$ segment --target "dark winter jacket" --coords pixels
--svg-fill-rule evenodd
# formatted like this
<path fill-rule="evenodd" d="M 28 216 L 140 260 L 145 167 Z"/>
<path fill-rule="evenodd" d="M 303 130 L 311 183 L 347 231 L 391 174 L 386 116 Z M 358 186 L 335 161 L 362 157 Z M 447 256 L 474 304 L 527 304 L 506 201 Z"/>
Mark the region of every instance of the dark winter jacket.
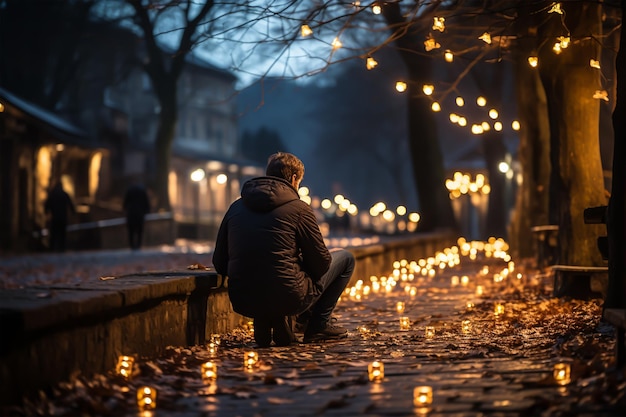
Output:
<path fill-rule="evenodd" d="M 319 279 L 328 269 L 331 261 L 331 255 L 326 247 L 314 214 L 309 205 L 300 200 L 297 192 L 288 181 L 275 177 L 260 177 L 245 182 L 242 191 L 242 198 L 234 202 L 226 213 L 218 232 L 213 258 L 213 263 L 218 273 L 228 276 L 228 290 L 233 309 L 244 316 L 251 317 L 293 315 L 305 310 L 320 292 Z"/>

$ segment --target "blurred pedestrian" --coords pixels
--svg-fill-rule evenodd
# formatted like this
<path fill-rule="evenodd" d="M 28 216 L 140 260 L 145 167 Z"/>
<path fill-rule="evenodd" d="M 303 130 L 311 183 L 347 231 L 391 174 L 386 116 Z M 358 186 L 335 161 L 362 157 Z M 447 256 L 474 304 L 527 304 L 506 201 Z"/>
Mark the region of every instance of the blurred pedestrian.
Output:
<path fill-rule="evenodd" d="M 49 217 L 50 245 L 50 249 L 54 251 L 61 252 L 65 251 L 66 247 L 66 236 L 68 220 L 68 213 L 76 213 L 75 205 L 69 195 L 64 189 L 61 181 L 56 181 L 54 185 L 49 192 L 46 200 L 44 204 L 44 208 L 46 213 Z"/>
<path fill-rule="evenodd" d="M 124 198 L 123 207 L 126 212 L 126 223 L 130 248 L 134 250 L 139 250 L 142 244 L 145 217 L 150 211 L 150 203 L 146 189 L 142 185 L 136 184 L 128 188 Z"/>
<path fill-rule="evenodd" d="M 293 154 L 279 152 L 269 157 L 265 176 L 251 179 L 244 184 L 241 193 L 242 198 L 234 202 L 226 213 L 218 232 L 213 258 L 213 263 L 218 273 L 228 276 L 228 290 L 233 309 L 240 314 L 254 319 L 254 335 L 256 343 L 261 347 L 268 347 L 272 341 L 277 345 L 286 346 L 295 340 L 291 316 L 298 315 L 297 320 L 304 329 L 304 343 L 347 337 L 347 329 L 332 323 L 331 316 L 338 300 L 349 281 L 355 266 L 354 255 L 343 249 L 328 251 L 314 213 L 310 206 L 299 198 L 298 189 L 304 174 L 304 164 Z"/>

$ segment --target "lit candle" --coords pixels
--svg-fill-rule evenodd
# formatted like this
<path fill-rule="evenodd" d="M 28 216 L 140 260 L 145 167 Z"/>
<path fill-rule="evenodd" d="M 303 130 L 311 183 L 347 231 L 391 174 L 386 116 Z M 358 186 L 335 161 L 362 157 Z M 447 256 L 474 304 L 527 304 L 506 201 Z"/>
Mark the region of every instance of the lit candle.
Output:
<path fill-rule="evenodd" d="M 368 366 L 368 370 L 369 380 L 375 382 L 379 382 L 383 381 L 384 377 L 384 365 L 382 362 L 378 361 L 372 361 Z"/>
<path fill-rule="evenodd" d="M 500 303 L 496 303 L 494 307 L 494 312 L 495 316 L 499 317 L 500 316 L 504 313 L 504 306 Z"/>
<path fill-rule="evenodd" d="M 130 356 L 123 355 L 118 357 L 118 362 L 116 368 L 116 373 L 126 378 L 130 378 L 132 374 L 134 362 L 134 358 Z"/>
<path fill-rule="evenodd" d="M 250 351 L 245 354 L 244 361 L 244 367 L 248 370 L 250 370 L 257 364 L 258 360 L 258 356 L 257 352 L 251 351 Z"/>
<path fill-rule="evenodd" d="M 469 320 L 463 320 L 461 324 L 462 332 L 465 334 L 469 334 L 471 331 L 472 326 L 471 325 L 471 321 Z"/>
<path fill-rule="evenodd" d="M 553 377 L 557 384 L 562 385 L 566 385 L 571 382 L 570 371 L 571 371 L 570 364 L 566 363 L 558 363 L 554 365 L 553 372 Z"/>
<path fill-rule="evenodd" d="M 408 331 L 410 327 L 410 321 L 408 317 L 404 316 L 400 318 L 400 330 L 403 331 Z"/>
<path fill-rule="evenodd" d="M 206 382 L 211 382 L 216 380 L 217 376 L 217 365 L 213 362 L 208 361 L 203 364 L 202 364 L 201 368 L 203 380 Z"/>
<path fill-rule="evenodd" d="M 151 410 L 156 408 L 156 402 L 157 392 L 155 389 L 148 386 L 140 386 L 137 391 L 137 403 L 139 411 L 146 411 Z"/>
<path fill-rule="evenodd" d="M 396 305 L 396 309 L 398 313 L 403 313 L 405 310 L 405 303 L 401 301 L 398 301 Z"/>
<path fill-rule="evenodd" d="M 422 407 L 431 404 L 433 399 L 432 387 L 428 386 L 419 386 L 414 388 L 413 401 L 415 406 Z"/>
<path fill-rule="evenodd" d="M 210 338 L 210 342 L 215 344 L 216 345 L 220 345 L 221 341 L 221 338 L 220 334 L 211 334 Z"/>
<path fill-rule="evenodd" d="M 425 337 L 428 339 L 432 339 L 435 335 L 435 327 L 433 326 L 426 326 L 425 329 Z"/>

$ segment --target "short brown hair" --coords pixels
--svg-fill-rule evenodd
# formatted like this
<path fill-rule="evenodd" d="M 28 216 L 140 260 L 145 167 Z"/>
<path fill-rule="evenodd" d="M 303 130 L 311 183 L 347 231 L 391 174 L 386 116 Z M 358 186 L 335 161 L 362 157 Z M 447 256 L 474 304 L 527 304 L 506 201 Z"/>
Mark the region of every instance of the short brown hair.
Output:
<path fill-rule="evenodd" d="M 288 181 L 291 181 L 293 175 L 296 175 L 296 180 L 301 181 L 304 175 L 304 165 L 301 160 L 292 154 L 283 152 L 277 152 L 269 157 L 265 175 L 282 178 Z"/>

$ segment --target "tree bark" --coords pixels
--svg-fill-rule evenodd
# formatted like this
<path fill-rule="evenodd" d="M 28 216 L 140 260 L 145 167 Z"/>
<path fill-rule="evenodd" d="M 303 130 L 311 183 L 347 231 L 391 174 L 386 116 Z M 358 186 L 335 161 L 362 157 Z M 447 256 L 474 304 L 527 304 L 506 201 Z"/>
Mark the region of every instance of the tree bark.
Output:
<path fill-rule="evenodd" d="M 430 102 L 421 92 L 422 85 L 432 83 L 432 63 L 431 58 L 418 52 L 423 46 L 419 30 L 399 34 L 395 40 L 401 57 L 406 66 L 409 79 L 407 91 L 409 131 L 409 147 L 411 156 L 414 179 L 417 191 L 421 217 L 419 231 L 433 231 L 439 229 L 456 229 L 457 227 L 448 192 L 445 187 L 445 173 L 442 153 L 438 139 L 436 122 L 430 107 Z M 386 3 L 383 12 L 390 27 L 398 27 L 407 22 L 401 14 L 398 3 Z"/>
<path fill-rule="evenodd" d="M 585 208 L 606 204 L 599 141 L 599 101 L 592 96 L 600 87 L 600 72 L 589 65 L 589 60 L 600 57 L 600 46 L 590 35 L 601 33 L 600 4 L 577 3 L 565 6 L 564 25 L 561 21 L 562 16 L 554 13 L 547 19 L 547 23 L 540 28 L 540 39 L 555 40 L 544 44 L 539 52 L 539 65 L 542 82 L 546 91 L 550 124 L 550 158 L 551 164 L 549 221 L 559 225 L 559 262 L 574 265 L 602 265 L 602 260 L 596 244 L 597 237 L 603 233 L 600 227 L 584 224 L 583 212 Z M 558 36 L 566 36 L 564 26 L 569 29 L 573 43 L 558 56 L 551 50 Z"/>

